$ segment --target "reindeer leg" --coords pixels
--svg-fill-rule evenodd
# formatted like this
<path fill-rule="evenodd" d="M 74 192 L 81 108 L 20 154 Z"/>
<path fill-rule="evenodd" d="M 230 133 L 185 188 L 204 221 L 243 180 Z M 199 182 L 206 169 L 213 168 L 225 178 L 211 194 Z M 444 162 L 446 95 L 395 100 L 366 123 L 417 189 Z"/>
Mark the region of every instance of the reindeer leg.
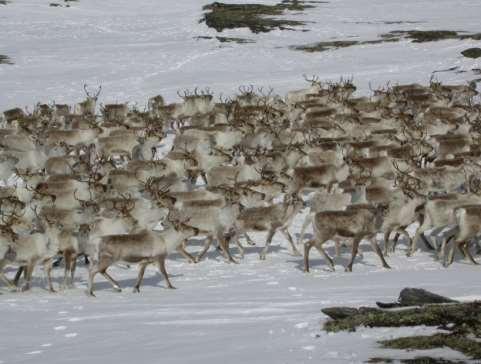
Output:
<path fill-rule="evenodd" d="M 74 286 L 74 279 L 77 262 L 78 255 L 74 255 L 72 260 L 71 271 L 69 286 L 72 287 Z"/>
<path fill-rule="evenodd" d="M 481 254 L 481 248 L 480 241 L 478 240 L 476 240 L 476 252 L 477 256 L 479 254 Z"/>
<path fill-rule="evenodd" d="M 336 257 L 339 258 L 341 255 L 341 242 L 336 238 L 332 239 L 334 240 L 335 250 Z"/>
<path fill-rule="evenodd" d="M 224 256 L 228 261 L 234 263 L 238 263 L 232 256 L 229 249 L 229 245 L 231 237 L 226 237 L 223 233 L 219 233 L 217 237 L 220 246 Z M 236 233 L 236 237 L 237 239 L 237 235 Z"/>
<path fill-rule="evenodd" d="M 31 286 L 31 283 L 33 272 L 36 262 L 31 262 L 26 266 L 25 271 L 25 279 L 26 281 L 23 287 L 22 286 L 22 291 L 25 291 L 23 292 L 30 290 Z"/>
<path fill-rule="evenodd" d="M 304 243 L 304 270 L 305 272 L 309 272 L 309 253 L 315 243 L 315 241 L 314 240 L 310 240 Z"/>
<path fill-rule="evenodd" d="M 243 234 L 247 242 L 250 246 L 255 246 L 256 244 L 247 233 L 245 233 Z"/>
<path fill-rule="evenodd" d="M 417 242 L 420 238 L 428 247 L 428 245 L 430 246 L 429 242 L 427 242 L 426 238 L 423 233 L 431 227 L 429 223 L 428 219 L 425 219 L 422 225 L 418 227 L 418 228 L 414 237 L 411 241 L 411 245 L 408 250 L 407 257 L 412 256 L 415 252 L 417 248 Z"/>
<path fill-rule="evenodd" d="M 197 263 L 201 260 L 202 260 L 205 255 L 209 249 L 212 243 L 213 239 L 213 237 L 212 236 L 208 236 L 204 244 L 203 250 L 195 257 L 195 263 Z"/>
<path fill-rule="evenodd" d="M 446 239 L 443 239 L 440 249 L 440 250 L 438 253 L 438 258 L 441 262 L 444 267 L 448 267 L 448 263 L 446 259 L 446 248 L 451 240 L 454 239 L 454 234 Z"/>
<path fill-rule="evenodd" d="M 276 229 L 271 229 L 268 233 L 267 239 L 264 247 L 260 254 L 260 258 L 261 260 L 265 260 L 269 245 L 271 244 L 274 234 L 275 236 Z"/>
<path fill-rule="evenodd" d="M 24 273 L 24 277 L 26 280 L 27 276 L 26 267 L 24 266 L 20 266 L 22 267 L 19 267 L 14 278 L 13 282 L 17 288 L 22 274 L 23 273 Z"/>
<path fill-rule="evenodd" d="M 405 227 L 402 228 L 397 230 L 395 235 L 393 244 L 392 249 L 393 254 L 394 252 L 398 242 L 401 235 L 403 235 L 407 238 L 408 242 L 408 246 L 411 246 L 412 244 L 412 239 L 408 233 L 405 229 Z"/>
<path fill-rule="evenodd" d="M 3 271 L 0 274 L 0 280 L 4 282 L 5 285 L 11 289 L 15 289 L 16 287 L 13 282 L 10 281 L 5 275 Z"/>
<path fill-rule="evenodd" d="M 177 252 L 178 252 L 190 263 L 194 263 L 196 262 L 196 258 L 192 255 L 186 251 L 185 246 L 185 241 L 186 243 L 185 239 L 184 241 L 181 245 L 176 248 Z"/>
<path fill-rule="evenodd" d="M 291 246 L 292 250 L 292 254 L 296 256 L 300 256 L 302 255 L 297 248 L 292 238 L 292 237 L 287 228 L 281 230 L 282 234 L 287 238 Z"/>
<path fill-rule="evenodd" d="M 137 280 L 133 290 L 134 293 L 140 293 L 140 286 L 143 280 L 144 275 L 146 267 L 147 267 L 148 263 L 143 263 L 145 264 L 141 264 L 139 271 Z"/>
<path fill-rule="evenodd" d="M 48 282 L 49 291 L 52 293 L 56 293 L 55 289 L 53 288 L 52 277 L 51 273 L 53 268 L 53 259 L 48 259 L 43 263 L 44 267 L 45 272 L 46 271 Z"/>
<path fill-rule="evenodd" d="M 242 245 L 239 239 L 236 239 L 236 244 L 239 250 L 240 258 L 241 259 L 243 259 L 245 255 L 245 249 Z"/>
<path fill-rule="evenodd" d="M 333 272 L 335 271 L 335 268 L 334 263 L 332 259 L 327 253 L 322 246 L 324 242 L 316 241 L 314 245 L 314 246 L 318 251 L 325 259 L 327 261 Z"/>
<path fill-rule="evenodd" d="M 452 264 L 454 260 L 455 256 L 455 251 L 457 243 L 454 238 L 449 254 L 448 255 L 446 266 L 446 267 Z"/>
<path fill-rule="evenodd" d="M 389 238 L 391 234 L 392 230 L 388 229 L 384 232 L 384 255 L 388 256 L 389 246 Z"/>
<path fill-rule="evenodd" d="M 112 277 L 106 272 L 107 268 L 104 269 L 99 272 L 111 283 L 113 287 L 116 292 L 121 292 L 121 289 L 119 283 Z"/>
<path fill-rule="evenodd" d="M 65 266 L 64 271 L 64 277 L 63 286 L 66 287 L 68 286 L 68 281 L 69 273 L 71 273 L 72 259 L 72 254 L 70 251 L 66 250 L 63 255 L 64 255 Z"/>
<path fill-rule="evenodd" d="M 466 257 L 467 257 L 469 262 L 475 265 L 479 265 L 479 264 L 473 257 L 470 251 L 469 250 L 469 246 L 467 241 L 462 244 L 462 251 L 464 252 L 465 256 Z"/>
<path fill-rule="evenodd" d="M 10 288 L 11 289 L 16 289 L 16 285 L 12 282 L 5 276 L 4 269 L 4 265 L 1 261 L 0 264 L 0 280 L 4 282 L 6 286 Z"/>
<path fill-rule="evenodd" d="M 91 296 L 95 297 L 93 286 L 95 276 L 99 271 L 97 263 L 92 263 L 89 268 L 89 272 L 88 289 L 88 294 Z"/>
<path fill-rule="evenodd" d="M 401 235 L 401 233 L 400 231 L 396 231 L 394 237 L 391 248 L 391 252 L 394 253 L 397 245 L 399 243 L 399 239 Z M 408 246 L 412 246 L 411 239 L 407 233 L 406 235 L 408 238 Z"/>
<path fill-rule="evenodd" d="M 391 269 L 391 268 L 387 263 L 383 255 L 382 251 L 376 241 L 375 238 L 370 238 L 372 239 L 369 239 L 371 245 L 374 250 L 379 257 L 382 263 L 383 267 L 387 269 Z"/>
<path fill-rule="evenodd" d="M 175 288 L 171 283 L 169 279 L 168 274 L 165 267 L 165 262 L 166 256 L 164 255 L 159 258 L 159 268 L 165 279 L 167 283 L 168 288 L 171 289 L 175 289 Z"/>
<path fill-rule="evenodd" d="M 345 269 L 345 271 L 350 272 L 352 272 L 352 269 L 355 258 L 357 254 L 360 242 L 362 239 L 362 237 L 355 237 L 352 244 L 352 250 L 351 259 L 348 265 Z"/>

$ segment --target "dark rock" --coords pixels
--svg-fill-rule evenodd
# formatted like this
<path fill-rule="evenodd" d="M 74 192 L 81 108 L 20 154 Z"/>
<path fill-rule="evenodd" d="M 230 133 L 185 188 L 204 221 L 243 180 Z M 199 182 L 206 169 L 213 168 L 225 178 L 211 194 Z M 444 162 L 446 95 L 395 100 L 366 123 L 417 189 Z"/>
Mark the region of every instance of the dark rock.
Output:
<path fill-rule="evenodd" d="M 461 53 L 464 57 L 471 58 L 475 59 L 481 57 L 481 48 L 470 48 L 461 52 Z"/>
<path fill-rule="evenodd" d="M 423 289 L 413 288 L 404 288 L 401 292 L 397 302 L 389 303 L 376 302 L 377 306 L 383 308 L 404 307 L 413 306 L 421 306 L 429 304 L 458 303 L 458 301 L 432 293 Z"/>

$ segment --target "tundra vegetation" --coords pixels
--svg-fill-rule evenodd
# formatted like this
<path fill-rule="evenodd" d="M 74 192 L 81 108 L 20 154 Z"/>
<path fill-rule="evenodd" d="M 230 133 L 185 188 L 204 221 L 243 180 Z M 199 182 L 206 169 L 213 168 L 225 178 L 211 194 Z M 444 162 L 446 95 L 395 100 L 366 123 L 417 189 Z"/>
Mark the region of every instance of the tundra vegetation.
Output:
<path fill-rule="evenodd" d="M 13 63 L 13 62 L 8 56 L 4 55 L 1 55 L 0 53 L 0 64 L 5 64 L 12 65 Z"/>
<path fill-rule="evenodd" d="M 229 4 L 216 2 L 203 6 L 205 13 L 200 22 L 204 22 L 209 27 L 221 32 L 226 29 L 247 28 L 254 33 L 269 32 L 275 29 L 286 30 L 295 30 L 295 27 L 305 25 L 305 22 L 279 18 L 287 12 L 302 12 L 315 6 L 305 1 L 289 0 L 283 0 L 282 2 L 274 5 L 258 4 Z"/>
<path fill-rule="evenodd" d="M 481 48 L 476 48 L 476 47 L 474 48 L 469 48 L 461 52 L 461 53 L 464 57 L 476 59 L 481 57 Z"/>
<path fill-rule="evenodd" d="M 462 40 L 468 39 L 477 40 L 481 40 L 481 33 L 470 33 L 445 30 L 395 30 L 390 32 L 381 34 L 378 39 L 366 40 L 343 40 L 323 41 L 311 44 L 290 46 L 290 49 L 308 52 L 309 53 L 320 52 L 328 50 L 354 46 L 371 45 L 389 42 L 398 42 L 402 40 L 408 40 L 414 43 L 434 42 L 451 39 Z M 475 48 L 473 48 L 462 52 L 464 56 L 468 57 L 477 58 L 470 55 L 477 55 Z"/>
<path fill-rule="evenodd" d="M 431 335 L 421 336 L 411 336 L 379 341 L 381 347 L 392 349 L 415 350 L 426 350 L 447 347 L 460 352 L 471 359 L 477 360 L 481 359 L 481 345 L 479 341 L 481 337 L 481 302 L 477 301 L 461 303 L 420 289 L 406 289 L 402 290 L 398 302 L 394 303 L 391 308 L 396 307 L 403 307 L 402 311 L 385 309 L 388 305 L 377 303 L 382 308 L 364 307 L 358 308 L 336 307 L 328 308 L 321 310 L 332 319 L 324 323 L 324 330 L 329 332 L 354 331 L 361 326 L 372 328 L 379 327 L 411 327 L 423 325 L 437 328 L 439 332 Z M 437 359 L 431 357 L 428 362 L 438 363 Z M 369 362 L 386 362 L 380 358 Z"/>

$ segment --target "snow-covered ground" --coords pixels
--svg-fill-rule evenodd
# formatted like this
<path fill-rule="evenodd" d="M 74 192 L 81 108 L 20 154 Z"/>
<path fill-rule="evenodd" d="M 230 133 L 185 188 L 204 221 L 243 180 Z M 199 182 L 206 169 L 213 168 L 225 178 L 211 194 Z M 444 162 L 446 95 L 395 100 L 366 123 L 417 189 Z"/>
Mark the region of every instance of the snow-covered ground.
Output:
<path fill-rule="evenodd" d="M 108 282 L 97 277 L 97 299 L 85 296 L 86 270 L 81 268 L 76 289 L 50 294 L 41 288 L 46 284 L 40 278 L 32 292 L 24 294 L 3 293 L 0 297 L 0 363 L 57 363 L 78 362 L 101 363 L 272 363 L 360 363 L 374 356 L 398 358 L 415 356 L 415 354 L 378 349 L 377 340 L 394 336 L 430 332 L 426 329 L 363 329 L 355 333 L 326 334 L 319 328 L 325 318 L 320 312 L 320 308 L 335 305 L 372 305 L 376 300 L 393 301 L 403 287 L 421 287 L 449 296 L 467 299 L 481 298 L 480 269 L 458 261 L 450 269 L 443 269 L 426 251 L 407 259 L 401 250 L 388 260 L 394 269 L 387 271 L 381 268 L 378 259 L 366 243 L 364 258 L 359 258 L 352 273 L 345 273 L 341 265 L 346 264 L 349 255 L 347 251 L 339 258 L 336 272 L 328 271 L 324 262 L 314 252 L 313 271 L 309 274 L 302 273 L 302 259 L 288 254 L 286 244 L 278 236 L 266 261 L 258 260 L 259 247 L 252 247 L 240 265 L 226 264 L 215 251 L 203 262 L 193 265 L 174 255 L 166 264 L 177 290 L 168 290 L 154 267 L 148 270 L 141 294 L 131 293 L 137 270 L 114 267 L 111 272 L 124 288 L 122 293 L 113 292 Z M 445 350 L 429 352 L 434 356 L 460 358 L 460 354 Z M 56 270 L 57 283 L 61 280 L 62 270 Z M 260 234 L 253 237 L 260 243 L 265 237 Z M 291 230 L 297 231 L 301 227 L 297 223 Z"/>
<path fill-rule="evenodd" d="M 377 300 L 392 301 L 403 287 L 422 287 L 447 296 L 469 299 L 481 297 L 480 269 L 458 261 L 446 270 L 426 251 L 407 259 L 402 249 L 387 259 L 394 269 L 387 271 L 381 268 L 377 258 L 366 244 L 364 257 L 357 260 L 352 274 L 343 272 L 349 253 L 337 259 L 337 272 L 330 272 L 315 252 L 311 274 L 302 273 L 302 259 L 288 254 L 286 242 L 278 235 L 266 262 L 258 259 L 259 247 L 251 247 L 240 265 L 227 264 L 213 251 L 206 261 L 193 265 L 173 254 L 166 265 L 178 290 L 168 290 L 153 266 L 148 270 L 141 295 L 130 293 L 137 270 L 113 267 L 112 272 L 125 289 L 123 293 L 114 293 L 107 282 L 97 277 L 97 299 L 85 296 L 86 269 L 79 267 L 76 289 L 50 294 L 43 290 L 45 282 L 38 278 L 31 293 L 10 293 L 0 286 L 0 363 L 135 363 L 360 363 L 374 356 L 400 358 L 417 354 L 377 349 L 376 340 L 430 330 L 424 328 L 404 330 L 361 330 L 356 333 L 326 334 L 320 330 L 324 318 L 320 308 L 332 305 L 370 305 Z M 222 35 L 254 39 L 257 43 L 220 45 L 216 40 L 194 40 L 198 36 L 216 36 L 215 32 L 199 22 L 205 1 L 105 0 L 81 0 L 66 8 L 49 7 L 50 0 L 15 0 L 0 9 L 0 53 L 11 57 L 15 65 L 0 65 L 0 110 L 16 106 L 32 105 L 37 101 L 75 102 L 83 97 L 82 83 L 104 86 L 100 102 L 129 101 L 144 105 L 147 97 L 160 93 L 173 101 L 178 89 L 208 86 L 218 94 L 235 92 L 240 84 L 272 86 L 280 93 L 305 85 L 301 74 L 318 75 L 322 79 L 337 79 L 342 76 L 353 76 L 362 93 L 367 91 L 369 82 L 376 86 L 388 82 L 427 82 L 431 72 L 456 66 L 465 73 L 447 72 L 438 74 L 439 79 L 449 82 L 462 82 L 474 78 L 471 69 L 480 67 L 479 61 L 462 58 L 460 51 L 481 43 L 469 40 L 415 44 L 406 41 L 348 48 L 314 54 L 292 51 L 287 46 L 336 39 L 372 40 L 391 30 L 440 29 L 479 32 L 480 0 L 404 0 L 335 0 L 289 18 L 310 21 L 306 26 L 311 32 L 275 31 L 255 36 L 246 30 L 226 31 Z M 460 354 L 445 350 L 429 352 L 434 356 L 459 359 Z M 299 233 L 302 221 L 301 215 L 290 230 Z M 415 24 L 384 24 L 385 21 L 409 21 Z M 57 268 L 55 275 L 58 287 L 63 272 Z M 261 247 L 266 236 L 253 234 Z M 39 268 L 35 276 L 43 276 Z"/>
<path fill-rule="evenodd" d="M 337 79 L 351 75 L 362 91 L 367 91 L 369 82 L 376 86 L 391 82 L 428 82 L 431 71 L 455 67 L 467 73 L 439 73 L 438 78 L 452 83 L 474 78 L 471 69 L 480 67 L 479 61 L 464 58 L 460 52 L 481 42 L 470 40 L 448 40 L 439 42 L 415 44 L 408 41 L 360 46 L 312 54 L 290 50 L 287 46 L 334 40 L 371 40 L 392 30 L 437 30 L 442 29 L 472 32 L 480 32 L 481 7 L 478 0 L 332 0 L 298 15 L 290 13 L 287 18 L 309 21 L 305 27 L 310 32 L 280 31 L 254 35 L 246 29 L 226 31 L 220 35 L 254 39 L 256 44 L 221 44 L 216 40 L 195 40 L 196 36 L 214 36 L 220 34 L 198 22 L 202 15 L 202 7 L 210 0 L 135 0 L 84 0 L 69 2 L 70 8 L 50 7 L 51 0 L 15 0 L 4 6 L 0 5 L 0 53 L 12 58 L 14 65 L 0 65 L 0 110 L 16 106 L 31 106 L 38 101 L 75 102 L 83 97 L 83 83 L 103 86 L 102 102 L 129 101 L 145 105 L 148 97 L 159 93 L 174 101 L 178 89 L 208 86 L 217 93 L 231 94 L 243 83 L 274 87 L 281 94 L 292 88 L 306 85 L 301 74 L 319 75 L 321 79 Z M 230 0 L 226 2 L 253 2 L 249 0 Z M 384 24 L 392 21 L 415 23 Z M 255 2 L 275 4 L 277 0 Z"/>

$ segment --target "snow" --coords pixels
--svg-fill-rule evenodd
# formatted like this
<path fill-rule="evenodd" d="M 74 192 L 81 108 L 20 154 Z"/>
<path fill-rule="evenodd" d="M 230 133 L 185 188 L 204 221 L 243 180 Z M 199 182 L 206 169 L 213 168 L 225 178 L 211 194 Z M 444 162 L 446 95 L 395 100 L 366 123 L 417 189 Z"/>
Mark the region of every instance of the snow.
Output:
<path fill-rule="evenodd" d="M 28 293 L 10 293 L 3 289 L 0 298 L 0 360 L 8 364 L 31 361 L 50 363 L 81 362 L 150 363 L 155 362 L 176 363 L 307 363 L 314 361 L 324 363 L 361 363 L 372 357 L 412 358 L 415 354 L 379 349 L 375 341 L 398 336 L 431 333 L 433 328 L 377 329 L 362 329 L 355 333 L 329 334 L 321 331 L 321 324 L 326 318 L 319 309 L 334 305 L 358 306 L 371 305 L 376 301 L 393 301 L 403 287 L 420 287 L 445 295 L 466 300 L 480 297 L 474 294 L 480 292 L 479 268 L 458 260 L 450 269 L 442 268 L 429 252 L 421 251 L 407 259 L 402 243 L 399 251 L 387 258 L 393 270 L 384 270 L 367 243 L 363 244 L 364 256 L 356 260 L 353 273 L 345 273 L 342 266 L 348 263 L 349 253 L 345 248 L 341 257 L 336 259 L 336 272 L 329 271 L 324 261 L 314 253 L 310 275 L 302 272 L 302 258 L 290 255 L 280 235 L 275 237 L 266 261 L 259 261 L 259 252 L 265 238 L 265 234 L 252 234 L 258 246 L 249 248 L 241 264 L 228 264 L 214 251 L 209 252 L 207 260 L 191 265 L 175 254 L 168 259 L 167 266 L 176 290 L 168 290 L 155 267 L 149 268 L 140 294 L 131 293 L 137 271 L 135 267 L 128 269 L 113 266 L 111 273 L 124 289 L 122 293 L 113 292 L 109 283 L 100 278 L 96 279 L 96 299 L 85 295 L 87 272 L 83 266 L 78 270 L 76 288 L 51 294 L 43 289 L 46 283 L 38 267 L 33 291 Z M 445 349 L 426 353 L 451 358 L 460 358 L 460 354 Z M 62 280 L 62 269 L 54 270 L 57 288 Z M 200 240 L 193 240 L 188 249 L 195 251 L 200 247 Z M 302 219 L 298 217 L 291 231 L 298 232 Z M 335 251 L 332 245 L 327 251 L 333 256 Z"/>
<path fill-rule="evenodd" d="M 0 6 L 0 53 L 11 57 L 15 65 L 0 65 L 0 110 L 18 106 L 32 106 L 38 101 L 47 102 L 72 103 L 83 98 L 83 84 L 104 86 L 100 102 L 129 101 L 144 106 L 148 97 L 161 93 L 170 101 L 176 100 L 176 91 L 197 86 L 208 87 L 218 94 L 233 94 L 242 83 L 274 87 L 278 93 L 306 85 L 302 75 L 317 75 L 322 79 L 338 80 L 342 76 L 353 77 L 362 92 L 368 91 L 369 83 L 374 87 L 388 83 L 428 82 L 431 72 L 454 67 L 467 73 L 446 72 L 437 74 L 438 78 L 450 82 L 461 82 L 474 78 L 471 69 L 480 67 L 479 61 L 465 58 L 459 53 L 464 49 L 479 45 L 480 41 L 456 40 L 416 44 L 408 41 L 360 46 L 312 54 L 290 50 L 289 46 L 329 40 L 372 40 L 392 30 L 437 30 L 442 29 L 479 32 L 479 18 L 481 11 L 478 0 L 408 0 L 404 1 L 368 0 L 335 0 L 308 10 L 303 14 L 288 14 L 287 18 L 309 21 L 305 27 L 311 31 L 276 31 L 255 35 L 244 29 L 217 32 L 198 22 L 202 15 L 202 8 L 208 1 L 189 0 L 160 2 L 155 0 L 83 0 L 69 3 L 71 8 L 49 7 L 50 0 L 15 0 L 5 6 Z M 253 38 L 254 44 L 221 44 L 216 40 L 195 40 L 197 36 L 219 36 Z M 383 24 L 387 21 L 407 21 L 415 23 L 401 24 Z M 245 0 L 227 2 L 250 2 Z"/>
<path fill-rule="evenodd" d="M 130 293 L 137 274 L 136 268 L 113 267 L 111 273 L 121 284 L 125 291 L 116 294 L 100 276 L 96 281 L 97 299 L 85 296 L 87 270 L 81 265 L 77 273 L 76 289 L 50 294 L 44 290 L 45 280 L 38 277 L 31 293 L 12 293 L 0 286 L 0 364 L 32 362 L 37 363 L 173 363 L 361 363 L 374 356 L 399 358 L 412 357 L 417 354 L 378 349 L 377 340 L 410 334 L 432 332 L 431 328 L 398 329 L 361 329 L 355 333 L 328 334 L 320 330 L 325 317 L 319 309 L 333 305 L 371 305 L 376 301 L 393 301 L 403 287 L 419 287 L 462 300 L 481 298 L 479 268 L 459 260 L 447 270 L 430 253 L 421 251 L 407 259 L 403 247 L 387 259 L 393 270 L 384 270 L 368 244 L 363 244 L 364 256 L 356 260 L 353 273 L 343 272 L 350 256 L 347 250 L 336 260 L 336 272 L 329 271 L 325 263 L 314 251 L 310 274 L 304 274 L 302 258 L 291 256 L 281 235 L 275 237 L 266 261 L 259 261 L 259 252 L 265 240 L 265 234 L 252 234 L 258 246 L 248 248 L 241 264 L 226 264 L 214 250 L 200 264 L 190 264 L 175 254 L 168 258 L 167 269 L 177 290 L 168 290 L 154 267 L 149 268 L 140 294 Z M 216 40 L 194 40 L 195 36 L 218 35 L 199 22 L 203 1 L 108 0 L 71 2 L 71 8 L 51 8 L 48 0 L 15 0 L 6 6 L 0 6 L 0 53 L 11 57 L 15 65 L 0 65 L 0 109 L 51 101 L 72 103 L 83 98 L 82 83 L 104 86 L 100 102 L 127 101 L 144 105 L 148 97 L 160 93 L 172 102 L 178 89 L 208 86 L 217 93 L 231 94 L 242 84 L 273 86 L 278 93 L 306 85 L 301 74 L 336 80 L 343 76 L 351 76 L 364 94 L 370 84 L 427 82 L 431 72 L 456 66 L 465 73 L 448 72 L 436 74 L 442 81 L 462 83 L 473 78 L 472 69 L 480 67 L 479 61 L 463 58 L 459 52 L 480 43 L 468 39 L 416 44 L 406 41 L 348 48 L 312 54 L 288 50 L 288 46 L 336 38 L 370 40 L 392 30 L 442 29 L 478 32 L 481 9 L 478 0 L 412 0 L 398 1 L 376 0 L 335 0 L 289 18 L 315 22 L 306 25 L 310 32 L 275 31 L 255 36 L 244 29 L 227 31 L 221 35 L 255 39 L 257 43 L 220 45 Z M 448 350 L 433 350 L 422 354 L 458 359 L 461 355 Z M 294 221 L 291 232 L 299 233 L 305 212 Z M 62 268 L 54 271 L 57 288 L 62 280 Z M 383 21 L 407 21 L 416 24 L 387 24 Z M 198 249 L 201 242 L 194 242 L 189 249 Z M 327 251 L 333 257 L 335 249 L 331 245 Z M 42 277 L 41 269 L 37 268 L 35 276 Z"/>

